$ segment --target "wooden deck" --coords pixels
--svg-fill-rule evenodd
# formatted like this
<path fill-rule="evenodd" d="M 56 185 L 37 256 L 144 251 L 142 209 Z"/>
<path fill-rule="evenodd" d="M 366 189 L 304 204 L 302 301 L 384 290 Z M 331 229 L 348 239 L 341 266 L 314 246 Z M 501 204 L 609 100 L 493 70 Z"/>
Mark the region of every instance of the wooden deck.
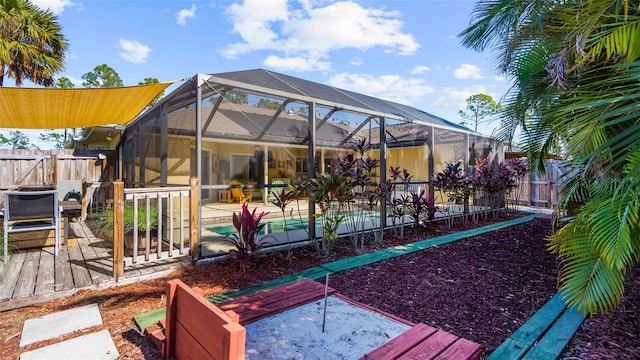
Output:
<path fill-rule="evenodd" d="M 71 222 L 68 246 L 61 246 L 59 257 L 53 255 L 53 246 L 28 249 L 13 253 L 7 263 L 0 266 L 0 311 L 4 311 L 69 296 L 80 290 L 91 289 L 95 290 L 117 285 L 127 284 L 163 276 L 187 263 L 188 257 L 173 258 L 150 264 L 142 264 L 126 267 L 124 274 L 116 283 L 113 277 L 113 262 L 111 245 L 103 240 L 98 238 L 81 222 Z"/>

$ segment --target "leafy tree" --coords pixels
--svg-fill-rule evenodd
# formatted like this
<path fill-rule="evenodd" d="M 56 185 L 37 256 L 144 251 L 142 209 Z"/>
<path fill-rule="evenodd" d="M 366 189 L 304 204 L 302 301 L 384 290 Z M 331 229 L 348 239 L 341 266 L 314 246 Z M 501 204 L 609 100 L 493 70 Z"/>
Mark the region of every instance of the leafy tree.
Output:
<path fill-rule="evenodd" d="M 0 134 L 0 146 L 10 145 L 10 140 L 7 138 L 2 134 Z"/>
<path fill-rule="evenodd" d="M 38 139 L 39 141 L 53 143 L 55 149 L 61 149 L 65 148 L 66 139 L 66 128 L 65 130 L 65 134 L 60 134 L 54 130 L 50 129 L 39 135 Z"/>
<path fill-rule="evenodd" d="M 270 100 L 268 99 L 263 98 L 258 101 L 258 106 L 262 108 L 274 109 L 278 109 L 281 105 L 279 102 Z"/>
<path fill-rule="evenodd" d="M 248 102 L 248 93 L 246 92 L 235 90 L 230 90 L 232 91 L 228 91 L 225 95 L 225 100 L 231 103 L 240 104 L 247 104 Z"/>
<path fill-rule="evenodd" d="M 29 80 L 38 85 L 49 86 L 53 85 L 53 74 L 63 69 L 63 62 L 68 44 L 66 37 L 62 33 L 62 29 L 58 22 L 58 18 L 49 10 L 42 10 L 27 0 L 2 0 L 0 4 L 0 86 L 3 86 L 5 74 L 14 79 L 17 86 L 21 86 L 24 80 Z"/>
<path fill-rule="evenodd" d="M 571 221 L 549 239 L 549 249 L 559 256 L 562 262 L 559 279 L 568 303 L 588 314 L 610 311 L 618 305 L 624 293 L 624 276 L 627 270 L 637 265 L 640 250 L 640 112 L 637 103 L 640 92 L 640 53 L 636 44 L 640 36 L 640 8 L 638 2 L 625 0 L 597 1 L 507 0 L 503 1 L 481 0 L 475 7 L 471 25 L 460 34 L 463 45 L 481 51 L 492 47 L 496 51 L 498 69 L 514 83 L 503 104 L 504 108 L 500 115 L 502 125 L 500 132 L 503 138 L 512 138 L 517 128 L 522 128 L 522 139 L 531 161 L 539 166 L 550 148 L 561 140 L 574 169 L 565 179 L 561 207 L 568 209 L 578 208 Z"/>
<path fill-rule="evenodd" d="M 27 135 L 19 131 L 11 131 L 10 134 L 9 143 L 11 143 L 13 149 L 38 149 L 37 145 L 31 145 Z"/>
<path fill-rule="evenodd" d="M 75 86 L 68 77 L 61 77 L 57 79 L 54 85 L 57 88 L 63 88 L 65 89 L 74 88 Z"/>
<path fill-rule="evenodd" d="M 114 87 L 123 86 L 123 83 L 117 72 L 112 68 L 105 64 L 103 64 L 95 67 L 93 71 L 82 75 L 83 83 L 82 82 L 83 87 L 94 88 L 99 88 Z"/>
<path fill-rule="evenodd" d="M 74 149 L 76 145 L 76 139 L 82 135 L 83 129 L 81 128 L 71 128 L 69 129 L 65 129 L 63 134 L 56 132 L 56 130 L 52 129 L 47 130 L 39 135 L 38 140 L 44 142 L 53 143 L 54 148 L 59 149 Z"/>
<path fill-rule="evenodd" d="M 466 99 L 466 111 L 460 109 L 458 113 L 463 119 L 460 125 L 466 126 L 468 120 L 474 125 L 474 130 L 477 131 L 479 122 L 480 124 L 487 118 L 499 112 L 501 108 L 500 104 L 496 103 L 490 95 L 480 93 L 472 95 Z"/>

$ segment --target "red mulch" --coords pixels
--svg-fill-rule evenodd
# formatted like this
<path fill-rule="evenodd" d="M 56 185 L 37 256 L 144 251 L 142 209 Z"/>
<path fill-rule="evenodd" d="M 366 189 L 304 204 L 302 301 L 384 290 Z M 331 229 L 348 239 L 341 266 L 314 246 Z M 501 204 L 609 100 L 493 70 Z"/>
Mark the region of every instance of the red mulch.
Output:
<path fill-rule="evenodd" d="M 534 221 L 528 223 L 355 269 L 331 276 L 330 285 L 349 297 L 412 321 L 426 323 L 479 343 L 487 352 L 495 348 L 545 302 L 556 290 L 556 260 L 545 251 L 543 238 L 549 233 L 550 224 Z M 189 285 L 202 288 L 206 295 L 222 293 L 293 273 L 327 262 L 355 255 L 347 241 L 336 246 L 335 255 L 329 259 L 319 258 L 311 247 L 294 248 L 292 261 L 285 259 L 284 253 L 269 253 L 256 258 L 244 274 L 236 261 L 232 260 L 197 266 L 187 266 L 166 278 L 97 291 L 82 291 L 70 297 L 2 313 L 0 319 L 0 353 L 3 358 L 18 358 L 20 353 L 46 345 L 42 343 L 22 348 L 18 347 L 23 322 L 27 319 L 91 303 L 98 303 L 105 324 L 82 332 L 109 329 L 122 359 L 159 359 L 159 353 L 134 325 L 133 316 L 163 307 L 163 297 L 166 279 L 179 278 Z M 568 350 L 567 359 L 637 359 L 640 341 L 637 319 L 640 288 L 635 271 L 628 297 L 617 312 L 587 320 Z M 494 222 L 489 220 L 478 223 L 456 224 L 451 230 L 439 224 L 414 236 L 411 229 L 404 240 L 387 235 L 383 243 L 368 247 L 368 251 L 484 225 Z M 55 342 L 80 335 L 73 334 L 50 342 Z"/>

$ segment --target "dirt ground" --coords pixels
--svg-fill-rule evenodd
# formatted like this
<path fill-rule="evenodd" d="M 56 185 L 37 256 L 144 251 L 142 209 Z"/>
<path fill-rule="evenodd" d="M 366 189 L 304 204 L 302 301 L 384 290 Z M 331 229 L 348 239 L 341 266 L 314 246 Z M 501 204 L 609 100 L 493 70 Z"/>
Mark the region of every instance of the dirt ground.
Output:
<path fill-rule="evenodd" d="M 330 285 L 349 297 L 414 322 L 423 322 L 479 343 L 487 354 L 494 349 L 556 292 L 557 260 L 545 250 L 544 237 L 549 234 L 550 224 L 543 222 L 531 222 L 358 268 L 331 276 Z M 19 348 L 20 333 L 25 320 L 82 305 L 98 303 L 103 319 L 103 325 L 88 329 L 82 333 L 108 329 L 123 359 L 158 359 L 160 354 L 135 325 L 133 316 L 163 307 L 166 280 L 179 278 L 189 285 L 200 287 L 206 295 L 222 293 L 300 271 L 327 262 L 355 255 L 353 249 L 346 243 L 336 245 L 335 255 L 329 259 L 320 258 L 311 247 L 295 248 L 292 260 L 285 259 L 285 253 L 268 253 L 257 257 L 246 272 L 242 272 L 236 260 L 228 260 L 207 265 L 187 266 L 165 278 L 97 291 L 82 291 L 70 297 L 37 305 L 0 313 L 0 352 L 2 358 L 17 359 L 22 352 L 41 347 L 45 343 Z M 640 353 L 640 331 L 637 325 L 640 294 L 638 271 L 630 273 L 628 296 L 616 312 L 586 320 L 566 352 L 565 359 L 635 359 Z M 451 230 L 438 223 L 416 234 L 411 229 L 403 240 L 387 235 L 381 244 L 368 247 L 368 251 L 489 224 L 494 220 L 482 220 L 477 224 L 456 222 Z M 73 334 L 50 342 L 56 342 L 82 334 Z"/>

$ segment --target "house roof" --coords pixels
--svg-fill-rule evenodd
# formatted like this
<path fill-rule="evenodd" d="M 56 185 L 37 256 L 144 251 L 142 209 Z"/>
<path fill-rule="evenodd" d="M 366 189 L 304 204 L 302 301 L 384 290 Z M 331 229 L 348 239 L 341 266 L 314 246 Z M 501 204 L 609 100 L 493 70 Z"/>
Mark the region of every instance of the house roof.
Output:
<path fill-rule="evenodd" d="M 247 105 L 224 103 L 223 102 L 207 127 L 203 130 L 203 136 L 210 138 L 248 140 L 254 140 L 273 143 L 293 143 L 306 144 L 308 131 L 308 120 L 304 115 L 283 112 L 271 123 L 274 110 Z M 193 135 L 195 131 L 194 121 L 196 109 L 191 107 L 174 111 L 169 117 L 168 124 L 169 132 L 176 134 L 186 134 Z M 317 130 L 317 140 L 320 145 L 336 145 L 342 142 L 353 129 L 329 121 Z M 202 111 L 202 118 L 209 118 L 214 106 L 203 106 Z"/>
<path fill-rule="evenodd" d="M 302 101 L 314 101 L 318 104 L 332 108 L 335 107 L 366 114 L 379 114 L 391 119 L 406 121 L 421 121 L 427 123 L 467 131 L 471 131 L 467 128 L 413 107 L 350 91 L 263 69 L 250 70 L 220 73 L 208 75 L 206 82 L 213 89 L 219 90 L 227 85 L 240 88 Z"/>

